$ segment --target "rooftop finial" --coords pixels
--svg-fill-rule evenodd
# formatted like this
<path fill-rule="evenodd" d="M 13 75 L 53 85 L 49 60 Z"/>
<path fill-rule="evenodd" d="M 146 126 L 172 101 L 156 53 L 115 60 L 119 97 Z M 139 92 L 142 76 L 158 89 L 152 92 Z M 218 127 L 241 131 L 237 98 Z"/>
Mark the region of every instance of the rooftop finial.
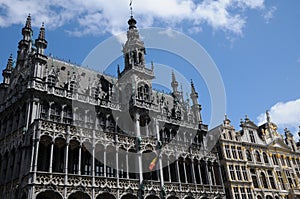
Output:
<path fill-rule="evenodd" d="M 129 3 L 130 9 L 131 17 L 133 17 L 133 11 L 132 4 L 133 0 L 130 0 L 130 5 Z"/>
<path fill-rule="evenodd" d="M 268 110 L 267 109 L 266 114 L 267 121 L 269 124 L 271 120 L 270 115 Z"/>
<path fill-rule="evenodd" d="M 130 5 L 129 3 L 131 14 L 129 21 L 128 20 L 129 29 L 136 29 L 136 23 L 137 23 L 135 19 L 133 17 L 132 4 L 133 0 L 130 0 Z"/>

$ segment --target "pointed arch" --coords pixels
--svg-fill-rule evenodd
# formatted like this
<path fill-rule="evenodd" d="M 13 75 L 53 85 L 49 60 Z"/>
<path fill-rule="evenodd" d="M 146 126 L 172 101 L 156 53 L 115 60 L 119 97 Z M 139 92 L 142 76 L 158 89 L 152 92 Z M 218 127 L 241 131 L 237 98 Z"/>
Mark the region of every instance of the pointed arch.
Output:
<path fill-rule="evenodd" d="M 115 196 L 109 193 L 105 192 L 106 193 L 102 193 L 97 196 L 96 199 L 116 199 Z"/>
<path fill-rule="evenodd" d="M 91 198 L 88 194 L 81 191 L 77 191 L 77 192 L 71 194 L 68 198 L 69 199 L 91 199 Z"/>
<path fill-rule="evenodd" d="M 60 193 L 56 192 L 52 190 L 47 190 L 43 192 L 41 192 L 38 194 L 37 195 L 36 199 L 63 199 L 63 198 Z"/>
<path fill-rule="evenodd" d="M 38 159 L 37 170 L 40 171 L 49 171 L 50 161 L 51 147 L 52 143 L 52 139 L 50 136 L 44 135 L 40 138 L 38 153 Z"/>
<path fill-rule="evenodd" d="M 53 172 L 57 172 L 61 173 L 64 172 L 65 160 L 65 156 L 66 140 L 63 138 L 59 137 L 57 138 L 56 138 L 54 142 L 53 155 L 53 163 L 52 168 L 53 166 Z"/>

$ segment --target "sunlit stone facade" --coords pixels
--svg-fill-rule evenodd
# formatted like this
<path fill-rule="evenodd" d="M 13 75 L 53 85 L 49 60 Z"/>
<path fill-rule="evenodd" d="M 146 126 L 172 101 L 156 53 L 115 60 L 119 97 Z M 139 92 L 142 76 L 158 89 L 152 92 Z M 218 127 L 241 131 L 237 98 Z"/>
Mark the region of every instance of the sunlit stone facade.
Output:
<path fill-rule="evenodd" d="M 152 80 L 154 76 L 154 66 L 146 68 L 144 43 L 140 39 L 135 20 L 132 16 L 128 22 L 127 41 L 123 47 L 124 59 L 124 70 L 118 69 L 118 77 L 110 77 L 46 55 L 44 51 L 48 44 L 45 37 L 45 29 L 42 25 L 37 40 L 32 41 L 31 16 L 28 16 L 25 26 L 22 30 L 23 39 L 19 42 L 16 63 L 11 56 L 3 73 L 3 82 L 0 86 L 0 197 L 4 199 L 110 199 L 144 198 L 149 199 L 164 198 L 168 199 L 195 198 L 223 198 L 225 194 L 217 152 L 205 152 L 207 127 L 201 120 L 201 107 L 198 103 L 198 95 L 192 82 L 191 85 L 190 104 L 178 89 L 178 83 L 173 73 L 171 84 L 173 90 L 169 95 L 152 89 Z"/>
<path fill-rule="evenodd" d="M 227 198 L 234 199 L 289 199 L 300 198 L 300 149 L 298 143 L 295 143 L 293 136 L 289 130 L 285 129 L 284 136 L 279 133 L 277 125 L 272 122 L 268 112 L 266 114 L 267 122 L 258 126 L 246 117 L 241 123 L 241 130 L 237 132 L 231 124 L 231 121 L 226 117 L 223 124 L 210 131 L 214 133 L 219 133 L 220 139 L 216 147 L 219 152 Z"/>

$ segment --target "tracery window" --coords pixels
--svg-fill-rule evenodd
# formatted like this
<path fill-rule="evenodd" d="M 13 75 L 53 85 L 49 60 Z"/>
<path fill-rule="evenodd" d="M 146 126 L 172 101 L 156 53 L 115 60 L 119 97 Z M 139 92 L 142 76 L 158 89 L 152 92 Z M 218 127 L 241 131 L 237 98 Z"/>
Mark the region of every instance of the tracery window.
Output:
<path fill-rule="evenodd" d="M 150 93 L 149 86 L 146 84 L 142 84 L 144 85 L 140 85 L 138 88 L 138 99 L 148 101 L 150 100 Z"/>

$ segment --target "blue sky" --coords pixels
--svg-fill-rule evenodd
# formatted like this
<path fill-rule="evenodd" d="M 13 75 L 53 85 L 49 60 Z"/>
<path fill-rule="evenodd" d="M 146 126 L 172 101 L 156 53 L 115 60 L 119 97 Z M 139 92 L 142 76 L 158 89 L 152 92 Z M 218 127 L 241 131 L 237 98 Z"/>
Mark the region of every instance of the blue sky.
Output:
<path fill-rule="evenodd" d="M 133 4 L 135 17 L 138 21 L 138 28 L 157 27 L 170 28 L 181 32 L 189 36 L 203 46 L 216 64 L 222 76 L 227 95 L 227 114 L 236 128 L 239 129 L 239 121 L 247 114 L 249 118 L 257 123 L 261 123 L 264 119 L 264 113 L 268 108 L 272 118 L 281 128 L 286 127 L 290 128 L 293 133 L 297 132 L 300 124 L 300 94 L 299 90 L 300 80 L 300 28 L 298 20 L 300 16 L 299 10 L 300 2 L 288 0 L 284 1 L 274 0 L 270 1 L 258 0 L 163 0 L 135 0 Z M 45 22 L 48 45 L 46 52 L 58 57 L 80 64 L 92 49 L 102 41 L 113 35 L 126 30 L 129 14 L 128 1 L 122 0 L 103 1 L 99 0 L 92 0 L 84 2 L 79 0 L 65 1 L 54 0 L 49 2 L 34 0 L 23 1 L 17 0 L 1 0 L 0 5 L 0 33 L 1 37 L 0 62 L 1 70 L 5 66 L 10 53 L 16 58 L 17 44 L 21 37 L 21 29 L 24 25 L 27 14 L 31 13 L 35 39 L 38 34 L 38 29 L 43 21 Z M 199 100 L 203 107 L 204 122 L 209 123 L 210 115 L 210 100 L 209 93 L 203 81 L 196 79 L 196 87 L 199 93 Z M 154 58 L 156 63 L 168 64 L 179 68 L 185 62 L 175 61 L 167 54 L 158 51 L 150 50 L 146 61 L 150 62 Z M 188 79 L 193 78 L 193 74 L 188 74 Z"/>

